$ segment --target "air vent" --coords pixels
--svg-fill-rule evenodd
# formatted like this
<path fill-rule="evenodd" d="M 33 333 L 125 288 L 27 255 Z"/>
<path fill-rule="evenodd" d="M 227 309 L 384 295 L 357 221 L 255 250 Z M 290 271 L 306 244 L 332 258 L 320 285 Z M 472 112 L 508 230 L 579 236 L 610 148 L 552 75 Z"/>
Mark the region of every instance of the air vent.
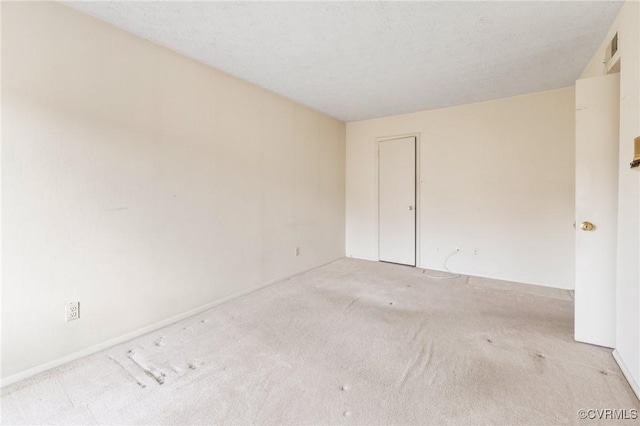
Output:
<path fill-rule="evenodd" d="M 605 55 L 606 74 L 620 73 L 620 55 L 618 41 L 618 33 L 616 32 L 612 38 L 606 50 Z"/>
<path fill-rule="evenodd" d="M 609 58 L 610 58 L 614 57 L 618 50 L 618 33 L 616 33 L 613 38 L 610 44 L 609 49 Z"/>

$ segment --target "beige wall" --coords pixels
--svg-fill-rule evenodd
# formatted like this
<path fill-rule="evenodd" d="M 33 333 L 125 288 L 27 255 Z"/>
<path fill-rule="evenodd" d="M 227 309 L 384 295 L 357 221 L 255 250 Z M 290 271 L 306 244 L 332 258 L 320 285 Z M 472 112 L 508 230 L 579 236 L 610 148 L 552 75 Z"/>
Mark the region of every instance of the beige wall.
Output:
<path fill-rule="evenodd" d="M 449 259 L 448 268 L 460 273 L 565 288 L 573 288 L 574 277 L 574 90 L 573 87 L 445 109 L 428 111 L 347 124 L 347 209 L 346 254 L 353 257 L 377 260 L 377 137 L 416 133 L 420 134 L 419 241 L 418 266 L 442 271 L 445 258 L 459 246 L 462 251 Z"/>
<path fill-rule="evenodd" d="M 344 255 L 344 124 L 103 23 L 57 3 L 2 2 L 2 205 L 3 252 L 2 291 L 2 376 L 15 379 L 162 324 L 227 297 L 331 261 Z M 64 304 L 71 301 L 81 302 L 81 319 L 64 323 Z M 300 257 L 294 257 L 295 247 L 300 246 Z"/>
<path fill-rule="evenodd" d="M 626 1 L 602 45 L 583 72 L 581 79 L 603 75 L 605 71 L 603 64 L 605 57 L 605 50 L 614 34 L 618 32 L 621 61 L 620 82 L 620 118 L 618 214 L 618 256 L 616 293 L 617 301 L 617 337 L 616 346 L 617 358 L 639 397 L 640 395 L 640 171 L 630 169 L 629 164 L 633 157 L 633 139 L 640 135 L 640 3 L 636 1 Z"/>

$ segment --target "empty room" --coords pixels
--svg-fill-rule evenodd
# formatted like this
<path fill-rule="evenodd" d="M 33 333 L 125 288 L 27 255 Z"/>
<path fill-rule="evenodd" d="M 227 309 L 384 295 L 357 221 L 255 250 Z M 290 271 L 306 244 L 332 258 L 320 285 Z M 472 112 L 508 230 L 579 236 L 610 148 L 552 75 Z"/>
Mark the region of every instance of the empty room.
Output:
<path fill-rule="evenodd" d="M 4 425 L 151 425 L 254 424 L 463 425 L 640 424 L 640 1 L 421 1 L 405 2 L 255 1 L 1 1 L 1 372 L 0 420 Z"/>

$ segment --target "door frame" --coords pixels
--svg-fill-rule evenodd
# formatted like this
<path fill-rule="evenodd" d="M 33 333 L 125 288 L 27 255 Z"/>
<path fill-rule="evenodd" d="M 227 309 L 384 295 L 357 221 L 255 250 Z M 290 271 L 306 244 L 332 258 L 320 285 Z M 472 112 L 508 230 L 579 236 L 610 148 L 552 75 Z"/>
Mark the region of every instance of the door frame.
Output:
<path fill-rule="evenodd" d="M 422 181 L 420 174 L 420 166 L 421 162 L 420 154 L 421 150 L 420 133 L 412 133 L 392 135 L 377 137 L 375 139 L 377 155 L 375 159 L 376 163 L 375 169 L 377 186 L 376 198 L 377 210 L 377 238 L 378 243 L 377 252 L 377 261 L 380 262 L 380 172 L 380 142 L 383 142 L 413 137 L 415 138 L 415 184 L 414 182 L 415 191 L 415 267 L 420 268 L 420 252 L 421 230 L 420 212 L 422 207 L 420 193 Z"/>

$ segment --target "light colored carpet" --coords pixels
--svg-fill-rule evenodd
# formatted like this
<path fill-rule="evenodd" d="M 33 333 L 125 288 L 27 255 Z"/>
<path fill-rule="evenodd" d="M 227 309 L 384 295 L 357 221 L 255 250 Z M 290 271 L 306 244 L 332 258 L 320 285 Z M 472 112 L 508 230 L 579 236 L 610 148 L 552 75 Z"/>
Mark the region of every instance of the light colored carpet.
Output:
<path fill-rule="evenodd" d="M 573 342 L 573 302 L 569 292 L 465 277 L 449 280 L 430 280 L 418 269 L 389 264 L 343 259 L 235 300 L 181 322 L 3 389 L 2 396 L 2 423 L 57 424 L 541 424 L 578 423 L 578 409 L 640 409 L 640 405 L 607 349 Z M 634 424 L 638 421 L 617 421 L 624 424 Z"/>

